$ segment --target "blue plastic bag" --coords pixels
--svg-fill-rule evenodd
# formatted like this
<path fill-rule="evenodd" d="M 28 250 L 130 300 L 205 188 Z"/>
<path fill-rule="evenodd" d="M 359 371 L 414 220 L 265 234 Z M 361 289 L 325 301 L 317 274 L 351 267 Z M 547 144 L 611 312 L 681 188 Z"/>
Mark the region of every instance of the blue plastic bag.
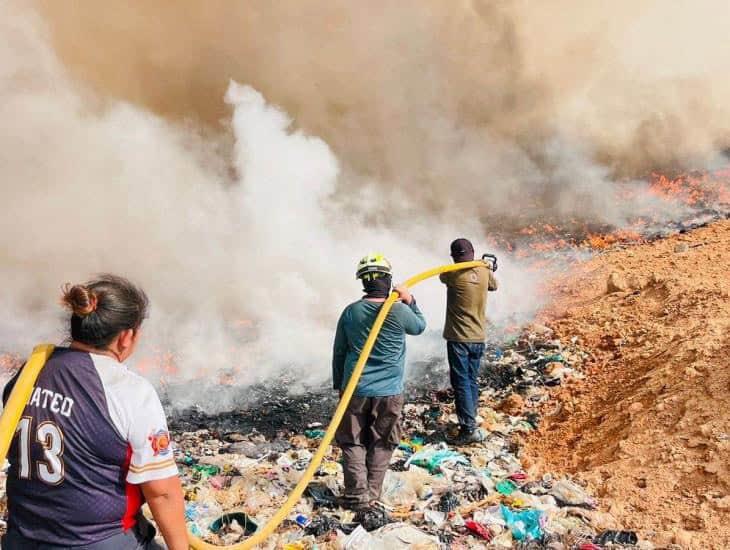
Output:
<path fill-rule="evenodd" d="M 542 524 L 542 512 L 538 510 L 513 511 L 504 505 L 500 505 L 501 511 L 504 519 L 511 531 L 514 539 L 519 541 L 526 540 L 540 540 L 543 536 L 541 522 Z"/>

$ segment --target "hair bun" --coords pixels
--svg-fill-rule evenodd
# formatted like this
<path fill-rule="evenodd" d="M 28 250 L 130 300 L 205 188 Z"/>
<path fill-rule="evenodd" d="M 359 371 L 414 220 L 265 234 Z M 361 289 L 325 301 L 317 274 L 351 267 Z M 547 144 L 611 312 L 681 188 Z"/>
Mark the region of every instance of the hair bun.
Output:
<path fill-rule="evenodd" d="M 94 292 L 83 285 L 72 285 L 69 283 L 64 286 L 63 290 L 62 303 L 70 309 L 76 315 L 80 317 L 84 317 L 89 315 L 97 309 L 98 298 Z"/>

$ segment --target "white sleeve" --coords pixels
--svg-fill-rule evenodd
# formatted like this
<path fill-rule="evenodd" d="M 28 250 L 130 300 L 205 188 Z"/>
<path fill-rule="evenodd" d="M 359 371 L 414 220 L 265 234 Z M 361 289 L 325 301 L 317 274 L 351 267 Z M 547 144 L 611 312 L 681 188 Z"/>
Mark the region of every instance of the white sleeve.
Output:
<path fill-rule="evenodd" d="M 177 475 L 178 471 L 175 463 L 171 441 L 164 412 L 158 396 L 153 387 L 145 380 L 139 389 L 137 406 L 130 419 L 127 438 L 132 450 L 132 454 L 126 481 L 132 484 L 139 484 L 149 481 L 169 478 Z"/>
<path fill-rule="evenodd" d="M 120 437 L 128 443 L 132 450 L 126 481 L 135 484 L 174 476 L 178 473 L 174 458 L 165 415 L 157 393 L 151 383 L 143 377 L 131 372 L 122 364 L 104 355 L 90 354 L 102 382 L 110 418 Z"/>

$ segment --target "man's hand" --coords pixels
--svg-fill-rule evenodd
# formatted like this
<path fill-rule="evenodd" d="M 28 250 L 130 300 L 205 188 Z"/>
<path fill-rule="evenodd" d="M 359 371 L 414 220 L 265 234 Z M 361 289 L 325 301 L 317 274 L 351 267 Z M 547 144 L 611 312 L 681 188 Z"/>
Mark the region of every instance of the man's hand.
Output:
<path fill-rule="evenodd" d="M 404 285 L 399 285 L 394 288 L 394 291 L 398 293 L 401 301 L 409 306 L 413 301 L 413 297 L 409 291 Z"/>

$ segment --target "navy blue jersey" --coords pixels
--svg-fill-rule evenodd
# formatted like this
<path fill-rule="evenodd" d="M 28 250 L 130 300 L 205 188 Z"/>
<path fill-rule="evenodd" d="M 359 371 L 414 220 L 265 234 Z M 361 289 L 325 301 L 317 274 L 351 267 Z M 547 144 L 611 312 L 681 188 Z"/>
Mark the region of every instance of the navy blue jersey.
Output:
<path fill-rule="evenodd" d="M 150 383 L 110 357 L 57 347 L 41 372 L 20 420 L 8 456 L 10 464 L 7 481 L 9 528 L 32 540 L 58 545 L 77 546 L 104 540 L 134 526 L 136 514 L 143 503 L 139 483 L 177 475 L 164 414 L 158 396 Z M 6 386 L 2 397 L 5 403 L 16 380 L 18 374 Z"/>

